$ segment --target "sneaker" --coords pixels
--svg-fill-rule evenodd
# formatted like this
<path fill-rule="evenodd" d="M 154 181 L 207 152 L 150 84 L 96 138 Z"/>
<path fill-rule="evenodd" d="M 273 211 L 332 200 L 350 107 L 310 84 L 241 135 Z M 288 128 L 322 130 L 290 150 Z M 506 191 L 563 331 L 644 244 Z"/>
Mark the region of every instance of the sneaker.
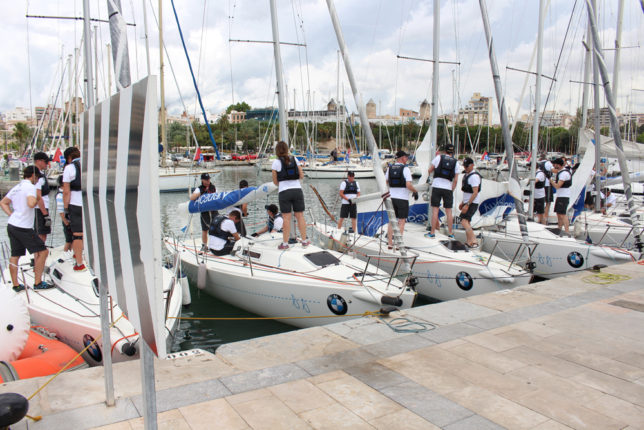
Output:
<path fill-rule="evenodd" d="M 22 291 L 26 289 L 25 288 L 23 284 L 19 284 L 18 286 L 14 286 L 12 287 L 15 292 L 17 293 Z"/>
<path fill-rule="evenodd" d="M 73 268 L 74 271 L 77 272 L 85 271 L 86 270 L 86 266 L 82 263 L 80 265 L 76 265 L 76 263 Z"/>
<path fill-rule="evenodd" d="M 311 243 L 311 241 L 307 239 L 307 240 L 302 241 L 301 244 L 303 248 L 308 247 Z"/>
<path fill-rule="evenodd" d="M 449 233 L 448 238 L 455 239 L 455 238 L 453 234 L 450 234 Z"/>
<path fill-rule="evenodd" d="M 53 285 L 51 285 L 43 281 L 41 283 L 37 284 L 36 283 L 33 287 L 34 290 L 42 290 L 52 288 L 55 286 Z"/>
<path fill-rule="evenodd" d="M 431 233 L 427 233 L 423 236 L 430 238 L 434 238 L 435 236 L 435 234 Z"/>
<path fill-rule="evenodd" d="M 476 243 L 470 245 L 469 243 L 467 246 L 472 249 L 475 249 L 479 247 L 480 246 Z"/>
<path fill-rule="evenodd" d="M 278 247 L 279 250 L 285 250 L 289 248 L 289 245 L 285 243 L 281 243 Z"/>

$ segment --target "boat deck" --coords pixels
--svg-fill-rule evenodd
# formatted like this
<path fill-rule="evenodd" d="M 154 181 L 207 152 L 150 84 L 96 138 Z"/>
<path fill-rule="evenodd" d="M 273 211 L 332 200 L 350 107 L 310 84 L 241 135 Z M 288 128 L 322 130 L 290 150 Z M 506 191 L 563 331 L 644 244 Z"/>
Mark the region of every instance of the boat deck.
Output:
<path fill-rule="evenodd" d="M 156 362 L 158 423 L 160 428 L 185 429 L 293 429 L 324 428 L 381 429 L 489 429 L 644 428 L 644 265 L 630 263 L 603 270 L 601 274 L 586 272 L 505 291 L 415 308 L 397 315 L 413 323 L 404 329 L 421 329 L 416 333 L 392 330 L 385 320 L 371 317 L 224 345 L 214 354 L 205 353 Z M 29 424 L 29 429 L 84 428 L 98 427 L 113 430 L 142 428 L 139 362 L 115 364 L 116 407 L 105 407 L 101 367 L 63 374 L 32 399 L 29 415 L 43 415 L 42 421 Z M 0 385 L 0 392 L 32 393 L 47 380 L 43 378 Z M 12 429 L 27 429 L 24 420 Z"/>

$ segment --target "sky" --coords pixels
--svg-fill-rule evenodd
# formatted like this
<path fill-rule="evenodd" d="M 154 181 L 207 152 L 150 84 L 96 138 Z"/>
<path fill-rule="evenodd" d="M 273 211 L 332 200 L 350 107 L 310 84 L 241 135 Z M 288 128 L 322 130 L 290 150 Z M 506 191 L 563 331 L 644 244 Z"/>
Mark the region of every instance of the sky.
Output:
<path fill-rule="evenodd" d="M 218 114 L 231 104 L 244 101 L 253 107 L 277 106 L 273 49 L 272 44 L 229 40 L 272 41 L 269 0 L 175 0 L 178 16 L 204 105 L 209 114 Z M 433 4 L 431 0 L 335 0 L 362 104 L 374 99 L 380 115 L 397 114 L 400 108 L 417 110 L 424 99 L 431 100 L 432 63 L 403 59 L 398 56 L 432 59 Z M 60 87 L 69 94 L 69 74 L 61 78 L 61 67 L 80 45 L 83 21 L 26 18 L 25 14 L 82 17 L 82 0 L 0 1 L 3 20 L 0 36 L 5 41 L 0 69 L 0 113 L 15 107 L 43 106 L 52 101 Z M 338 45 L 325 0 L 276 0 L 288 108 L 324 109 L 331 97 L 343 99 L 351 112 L 357 109 L 342 63 L 338 82 Z M 440 16 L 440 60 L 460 63 L 439 65 L 439 114 L 448 113 L 467 104 L 474 91 L 495 99 L 494 124 L 499 118 L 479 5 L 477 0 L 442 0 Z M 587 18 L 584 0 L 551 0 L 544 22 L 543 74 L 558 80 L 542 79 L 541 107 L 548 98 L 547 109 L 572 112 L 581 106 L 581 84 L 572 81 L 583 81 L 583 44 Z M 537 40 L 538 0 L 487 0 L 487 4 L 506 103 L 511 117 L 515 115 L 526 76 L 528 81 L 519 116 L 528 112 L 535 93 L 535 77 L 506 67 L 536 71 L 536 59 L 531 67 L 530 60 Z M 617 105 L 620 112 L 644 112 L 644 90 L 644 52 L 644 15 L 638 0 L 625 0 Z M 163 0 L 163 35 L 168 55 L 164 58 L 166 103 L 169 113 L 176 115 L 186 109 L 189 114 L 199 113 L 196 94 L 170 1 Z M 158 0 L 120 0 L 126 21 L 137 25 L 128 27 L 128 48 L 133 82 L 147 75 L 143 4 L 147 10 L 149 54 L 152 75 L 159 73 L 159 32 L 156 19 L 159 13 Z M 598 23 L 606 62 L 612 81 L 618 0 L 596 0 L 600 8 Z M 98 100 L 104 99 L 108 91 L 108 68 L 106 44 L 110 42 L 109 24 L 97 23 L 98 68 Z M 107 19 L 107 0 L 89 0 L 92 18 Z M 81 92 L 82 79 L 76 78 L 73 85 Z M 568 38 L 563 40 L 570 22 Z"/>

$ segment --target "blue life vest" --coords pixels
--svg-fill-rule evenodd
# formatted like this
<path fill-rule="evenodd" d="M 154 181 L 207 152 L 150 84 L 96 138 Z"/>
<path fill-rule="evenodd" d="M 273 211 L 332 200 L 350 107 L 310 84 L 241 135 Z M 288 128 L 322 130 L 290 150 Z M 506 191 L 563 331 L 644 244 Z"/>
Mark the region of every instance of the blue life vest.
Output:
<path fill-rule="evenodd" d="M 281 213 L 277 213 L 274 218 L 269 218 L 267 228 L 268 226 L 268 232 L 270 232 L 273 230 L 274 226 L 275 219 L 280 218 L 282 218 L 282 214 Z M 277 231 L 282 233 L 282 229 L 281 229 Z"/>
<path fill-rule="evenodd" d="M 455 178 L 456 162 L 457 162 L 455 158 L 445 154 L 441 155 L 441 156 L 438 168 L 435 169 L 434 174 L 434 178 L 443 178 L 451 181 Z"/>
<path fill-rule="evenodd" d="M 281 169 L 278 173 L 277 171 L 277 176 L 278 182 L 289 180 L 296 180 L 300 178 L 299 171 L 295 158 L 296 157 L 290 156 L 290 160 L 288 165 L 284 167 L 284 163 L 280 157 Z"/>
<path fill-rule="evenodd" d="M 223 240 L 228 241 L 231 234 L 230 232 L 222 230 L 221 225 L 228 217 L 221 215 L 217 215 L 212 221 L 209 228 L 209 235 L 217 237 Z"/>
<path fill-rule="evenodd" d="M 358 188 L 357 183 L 355 180 L 351 182 L 347 180 L 345 180 L 345 186 L 344 193 L 345 195 L 350 194 L 357 194 L 358 192 Z"/>
<path fill-rule="evenodd" d="M 390 188 L 406 188 L 406 181 L 404 177 L 403 171 L 406 166 L 402 164 L 396 163 L 391 165 L 389 169 L 388 180 L 388 184 Z M 345 191 L 346 194 L 346 188 Z"/>

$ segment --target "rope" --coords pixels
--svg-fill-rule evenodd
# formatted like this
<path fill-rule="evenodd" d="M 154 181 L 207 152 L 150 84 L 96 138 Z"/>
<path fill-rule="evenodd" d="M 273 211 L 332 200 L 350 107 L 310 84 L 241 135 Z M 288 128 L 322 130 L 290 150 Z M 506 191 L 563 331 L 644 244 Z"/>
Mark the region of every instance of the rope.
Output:
<path fill-rule="evenodd" d="M 403 317 L 393 318 L 391 321 L 387 321 L 381 317 L 381 321 L 385 324 L 396 333 L 416 333 L 423 332 L 435 329 L 436 325 L 432 323 L 425 323 L 417 321 L 412 321 L 407 318 Z M 417 326 L 417 329 L 412 327 Z"/>
<path fill-rule="evenodd" d="M 582 279 L 584 282 L 599 285 L 607 285 L 628 280 L 632 278 L 627 275 L 621 275 L 609 273 L 598 273 L 591 275 L 587 276 Z"/>
<path fill-rule="evenodd" d="M 364 313 L 337 315 L 306 316 L 269 317 L 167 317 L 182 320 L 191 320 L 214 321 L 228 321 L 251 320 L 276 320 L 299 319 L 329 318 L 350 317 L 359 317 L 372 316 L 383 317 L 388 314 L 377 312 L 365 311 Z"/>

